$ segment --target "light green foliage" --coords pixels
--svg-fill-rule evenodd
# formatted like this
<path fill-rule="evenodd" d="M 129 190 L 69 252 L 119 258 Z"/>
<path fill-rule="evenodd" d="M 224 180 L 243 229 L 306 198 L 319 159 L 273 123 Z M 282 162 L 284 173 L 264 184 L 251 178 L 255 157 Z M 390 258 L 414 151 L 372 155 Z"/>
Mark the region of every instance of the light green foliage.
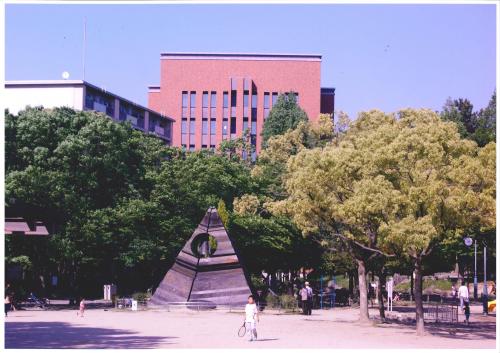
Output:
<path fill-rule="evenodd" d="M 238 215 L 256 215 L 259 211 L 260 205 L 260 201 L 256 195 L 247 195 L 249 194 L 241 196 L 240 198 L 235 198 L 233 205 L 234 213 Z"/>
<path fill-rule="evenodd" d="M 309 122 L 300 122 L 296 128 L 288 131 L 281 135 L 274 136 L 270 138 L 265 149 L 261 150 L 257 163 L 252 170 L 252 176 L 263 189 L 264 194 L 274 199 L 278 199 L 283 198 L 286 194 L 283 188 L 283 181 L 282 177 L 286 171 L 286 164 L 289 158 L 303 150 L 323 146 L 333 139 L 334 129 L 332 119 L 327 115 L 320 115 L 317 123 Z"/>
<path fill-rule="evenodd" d="M 286 187 L 291 196 L 287 199 L 273 204 L 274 210 L 289 213 L 305 233 L 326 230 L 333 232 L 340 230 L 348 237 L 368 246 L 377 237 L 383 238 L 383 243 L 395 251 L 394 245 L 414 257 L 425 254 L 451 229 L 461 229 L 481 220 L 485 226 L 494 226 L 494 158 L 494 144 L 480 151 L 473 142 L 460 139 L 454 124 L 442 122 L 434 112 L 423 110 L 405 110 L 400 112 L 398 118 L 377 111 L 361 114 L 338 146 L 331 145 L 321 149 L 305 150 L 289 160 Z M 478 179 L 489 181 L 478 184 Z"/>
<path fill-rule="evenodd" d="M 229 219 L 229 214 L 226 208 L 226 206 L 224 200 L 220 199 L 217 208 L 219 216 L 221 219 L 221 220 L 225 227 L 227 227 Z"/>

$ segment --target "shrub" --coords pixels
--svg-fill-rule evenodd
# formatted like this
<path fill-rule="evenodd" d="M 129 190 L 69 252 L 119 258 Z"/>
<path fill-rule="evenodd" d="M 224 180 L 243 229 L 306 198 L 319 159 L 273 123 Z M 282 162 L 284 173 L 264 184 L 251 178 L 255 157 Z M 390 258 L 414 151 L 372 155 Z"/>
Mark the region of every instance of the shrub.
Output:
<path fill-rule="evenodd" d="M 142 292 L 137 292 L 132 295 L 132 298 L 137 301 L 145 301 L 149 300 L 151 294 Z"/>

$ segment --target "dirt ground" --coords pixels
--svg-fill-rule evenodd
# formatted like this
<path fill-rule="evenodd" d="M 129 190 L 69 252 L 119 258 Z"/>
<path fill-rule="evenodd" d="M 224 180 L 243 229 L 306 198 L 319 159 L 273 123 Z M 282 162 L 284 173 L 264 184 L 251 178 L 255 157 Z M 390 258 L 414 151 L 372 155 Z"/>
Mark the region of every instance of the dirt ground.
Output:
<path fill-rule="evenodd" d="M 185 309 L 172 311 L 122 311 L 106 310 L 102 309 L 86 310 L 85 317 L 77 317 L 76 310 L 31 310 L 11 312 L 5 320 L 5 348 L 12 348 L 366 348 L 487 348 L 494 349 L 496 340 L 495 314 L 483 318 L 479 311 L 473 311 L 470 327 L 462 323 L 454 324 L 428 324 L 426 336 L 416 337 L 413 324 L 391 323 L 387 324 L 375 323 L 364 325 L 357 324 L 358 310 L 353 308 L 338 308 L 331 310 L 317 310 L 310 316 L 283 314 L 264 312 L 258 325 L 258 341 L 249 343 L 249 337 L 239 338 L 237 332 L 243 321 L 244 314 L 221 310 L 198 312 Z M 371 308 L 370 315 L 375 315 L 377 311 Z M 459 321 L 464 320 L 460 314 Z"/>

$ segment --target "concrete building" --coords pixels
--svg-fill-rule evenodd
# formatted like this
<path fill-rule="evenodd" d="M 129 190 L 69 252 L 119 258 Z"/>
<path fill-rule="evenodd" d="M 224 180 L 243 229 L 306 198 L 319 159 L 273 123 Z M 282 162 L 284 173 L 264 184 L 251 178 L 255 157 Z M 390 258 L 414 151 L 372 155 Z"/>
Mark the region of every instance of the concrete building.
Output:
<path fill-rule="evenodd" d="M 320 88 L 321 55 L 295 54 L 235 54 L 213 53 L 161 53 L 161 70 L 159 86 L 149 86 L 149 107 L 157 111 L 162 111 L 176 121 L 173 132 L 173 146 L 182 146 L 190 150 L 196 150 L 204 148 L 215 148 L 224 139 L 240 137 L 247 128 L 251 134 L 251 140 L 258 154 L 260 149 L 262 128 L 265 120 L 280 93 L 296 92 L 299 104 L 313 122 L 317 119 L 320 113 L 333 114 L 335 92 L 335 88 Z"/>
<path fill-rule="evenodd" d="M 4 98 L 6 107 L 11 113 L 15 114 L 29 106 L 41 106 L 45 108 L 70 107 L 76 110 L 91 110 L 101 112 L 118 121 L 129 121 L 134 128 L 143 132 L 153 134 L 159 137 L 168 145 L 172 144 L 172 129 L 174 120 L 153 110 L 132 102 L 124 98 L 82 80 L 38 80 L 36 81 L 6 81 Z"/>

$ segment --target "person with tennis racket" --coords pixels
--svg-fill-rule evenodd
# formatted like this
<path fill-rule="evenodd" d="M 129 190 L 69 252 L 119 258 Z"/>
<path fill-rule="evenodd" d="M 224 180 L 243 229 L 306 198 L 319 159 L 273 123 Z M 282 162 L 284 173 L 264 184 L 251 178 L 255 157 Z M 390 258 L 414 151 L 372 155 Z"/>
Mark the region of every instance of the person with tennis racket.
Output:
<path fill-rule="evenodd" d="M 242 337 L 249 331 L 251 336 L 250 341 L 257 340 L 256 321 L 259 322 L 259 318 L 258 309 L 255 303 L 253 295 L 248 296 L 248 302 L 245 307 L 245 320 L 242 326 L 239 330 L 238 333 L 239 336 Z"/>

